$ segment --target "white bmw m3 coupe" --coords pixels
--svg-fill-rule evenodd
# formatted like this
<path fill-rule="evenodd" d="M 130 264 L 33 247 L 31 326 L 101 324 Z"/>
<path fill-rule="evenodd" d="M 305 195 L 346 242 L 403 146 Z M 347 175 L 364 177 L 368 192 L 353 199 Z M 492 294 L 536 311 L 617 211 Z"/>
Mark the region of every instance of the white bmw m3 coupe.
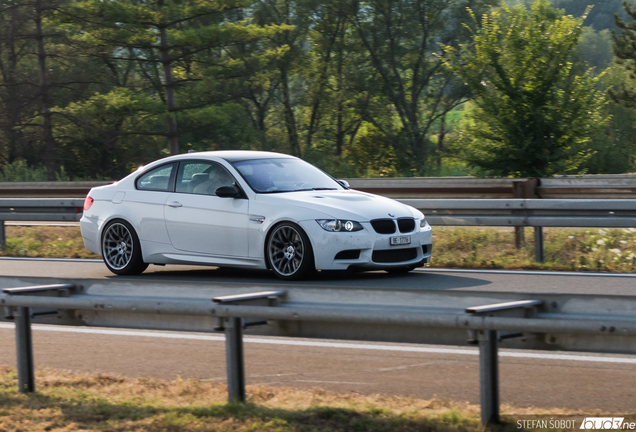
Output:
<path fill-rule="evenodd" d="M 143 273 L 149 264 L 185 264 L 270 269 L 281 279 L 298 279 L 307 277 L 317 270 L 382 269 L 391 272 L 407 272 L 428 262 L 432 247 L 431 228 L 420 211 L 390 199 L 349 189 L 347 182 L 337 180 L 301 159 L 278 153 L 247 151 L 219 151 L 182 154 L 155 161 L 113 184 L 91 189 L 85 201 L 81 230 L 86 248 L 102 256 L 108 269 L 119 276 Z"/>

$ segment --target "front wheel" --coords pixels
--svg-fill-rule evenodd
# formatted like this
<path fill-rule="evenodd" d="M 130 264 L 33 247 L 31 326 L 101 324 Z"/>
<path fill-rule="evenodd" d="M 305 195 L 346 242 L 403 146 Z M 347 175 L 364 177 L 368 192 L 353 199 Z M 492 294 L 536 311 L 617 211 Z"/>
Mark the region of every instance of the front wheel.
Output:
<path fill-rule="evenodd" d="M 266 257 L 268 265 L 279 278 L 289 280 L 298 280 L 306 277 L 315 272 L 314 258 L 312 248 L 309 239 L 305 233 L 298 225 L 288 222 L 284 222 L 274 227 L 268 238 L 266 246 Z"/>
<path fill-rule="evenodd" d="M 131 225 L 127 222 L 120 220 L 116 220 L 109 223 L 105 228 L 102 235 L 102 253 L 104 261 L 108 269 L 115 274 L 120 275 L 134 275 L 142 273 L 149 265 L 143 261 L 140 244 L 138 237 Z"/>

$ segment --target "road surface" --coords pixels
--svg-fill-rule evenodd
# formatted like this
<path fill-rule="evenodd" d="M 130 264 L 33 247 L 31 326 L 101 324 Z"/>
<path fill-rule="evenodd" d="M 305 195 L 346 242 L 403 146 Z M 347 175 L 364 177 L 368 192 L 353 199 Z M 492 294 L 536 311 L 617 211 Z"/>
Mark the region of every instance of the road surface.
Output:
<path fill-rule="evenodd" d="M 245 341 L 246 383 L 303 388 L 318 387 L 345 393 L 401 395 L 425 398 L 437 397 L 459 401 L 479 402 L 478 352 L 473 348 L 275 338 L 248 336 Z M 225 383 L 225 351 L 222 335 L 211 334 L 161 332 L 40 326 L 34 327 L 35 367 L 48 367 L 75 371 L 112 373 L 128 376 L 173 379 L 177 376 Z M 636 356 L 516 351 L 502 350 L 500 360 L 501 401 L 519 407 L 565 408 L 578 409 L 591 413 L 600 410 L 619 414 L 633 412 L 636 405 Z M 449 271 L 422 269 L 405 276 L 395 276 L 380 272 L 353 274 L 320 274 L 313 280 L 293 284 L 304 286 L 355 287 L 409 289 L 502 291 L 615 295 L 636 295 L 636 278 L 632 275 L 591 275 L 526 272 Z M 198 267 L 153 266 L 137 279 L 148 281 L 208 281 L 218 283 L 284 288 L 285 284 L 267 272 L 214 269 Z M 0 259 L 0 278 L 21 276 L 71 278 L 123 279 L 110 274 L 101 262 L 62 260 L 32 260 Z M 0 323 L 0 364 L 15 364 L 14 332 L 11 323 Z"/>

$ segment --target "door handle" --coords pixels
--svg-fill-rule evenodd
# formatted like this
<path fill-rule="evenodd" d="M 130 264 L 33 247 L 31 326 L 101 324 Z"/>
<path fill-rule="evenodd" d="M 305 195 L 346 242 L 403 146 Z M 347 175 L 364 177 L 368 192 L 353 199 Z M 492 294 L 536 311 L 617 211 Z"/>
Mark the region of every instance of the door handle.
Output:
<path fill-rule="evenodd" d="M 184 206 L 179 202 L 175 201 L 167 204 L 169 206 L 173 208 L 176 208 Z"/>

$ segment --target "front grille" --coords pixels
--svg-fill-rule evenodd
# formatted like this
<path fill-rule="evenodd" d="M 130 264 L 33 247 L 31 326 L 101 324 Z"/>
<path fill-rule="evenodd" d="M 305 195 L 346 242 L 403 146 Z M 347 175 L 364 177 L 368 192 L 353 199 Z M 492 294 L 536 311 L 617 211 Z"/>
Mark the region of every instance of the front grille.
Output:
<path fill-rule="evenodd" d="M 395 233 L 396 229 L 395 222 L 391 219 L 376 219 L 371 221 L 371 224 L 375 231 L 380 234 L 391 234 Z"/>
<path fill-rule="evenodd" d="M 398 227 L 401 233 L 408 233 L 412 232 L 415 228 L 415 222 L 413 218 L 400 218 L 402 219 L 398 219 L 397 224 L 398 222 Z"/>
<path fill-rule="evenodd" d="M 339 252 L 335 257 L 336 260 L 352 260 L 359 259 L 360 255 L 360 250 L 346 250 Z"/>
<path fill-rule="evenodd" d="M 373 251 L 372 260 L 377 263 L 394 263 L 408 261 L 415 259 L 417 256 L 417 248 L 409 248 L 405 249 L 383 250 Z"/>

